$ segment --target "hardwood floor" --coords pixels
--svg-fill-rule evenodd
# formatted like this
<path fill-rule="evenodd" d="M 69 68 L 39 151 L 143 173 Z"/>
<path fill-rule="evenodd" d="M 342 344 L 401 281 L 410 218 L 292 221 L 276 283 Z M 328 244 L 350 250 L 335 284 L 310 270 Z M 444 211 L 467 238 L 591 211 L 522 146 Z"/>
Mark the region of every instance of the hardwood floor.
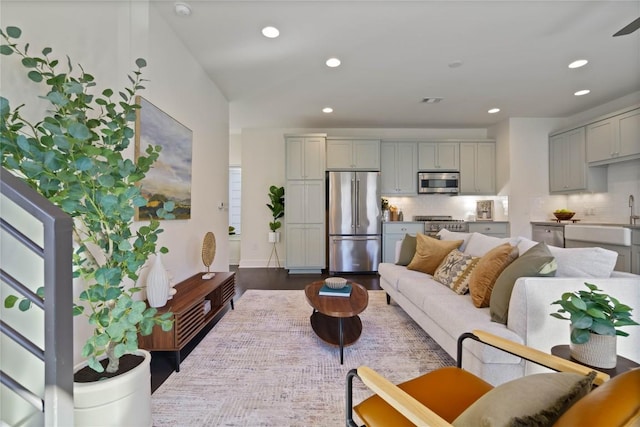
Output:
<path fill-rule="evenodd" d="M 330 277 L 328 273 L 318 274 L 288 274 L 287 270 L 280 268 L 242 268 L 232 267 L 231 271 L 236 271 L 235 283 L 236 287 L 236 294 L 234 298 L 234 304 L 238 302 L 243 293 L 249 289 L 294 290 L 303 290 L 308 283 Z M 151 384 L 153 393 L 169 376 L 174 371 L 175 363 L 173 352 L 153 352 L 151 364 Z M 181 360 L 185 359 L 197 345 L 224 315 L 231 307 L 227 308 L 214 318 L 210 325 L 198 334 L 180 353 Z M 379 274 L 346 274 L 342 276 L 358 283 L 370 290 L 379 290 Z"/>

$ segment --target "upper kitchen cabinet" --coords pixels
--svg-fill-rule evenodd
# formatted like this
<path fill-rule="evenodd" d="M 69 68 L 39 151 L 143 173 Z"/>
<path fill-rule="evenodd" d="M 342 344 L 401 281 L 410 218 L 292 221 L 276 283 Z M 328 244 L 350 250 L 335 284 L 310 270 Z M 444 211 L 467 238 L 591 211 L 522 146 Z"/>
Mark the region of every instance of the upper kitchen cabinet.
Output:
<path fill-rule="evenodd" d="M 586 142 L 587 162 L 593 165 L 602 165 L 622 161 L 640 158 L 640 109 L 636 109 L 587 125 L 586 138 Z"/>
<path fill-rule="evenodd" d="M 417 143 L 413 142 L 381 142 L 381 194 L 387 196 L 410 195 L 417 195 Z"/>
<path fill-rule="evenodd" d="M 460 169 L 459 164 L 459 143 L 455 142 L 420 142 L 418 145 L 418 171 L 457 171 Z"/>
<path fill-rule="evenodd" d="M 460 144 L 460 186 L 459 195 L 491 195 L 496 194 L 495 175 L 495 143 L 491 142 L 465 142 Z"/>
<path fill-rule="evenodd" d="M 563 194 L 585 191 L 598 192 L 606 191 L 606 168 L 588 167 L 586 160 L 585 127 L 582 127 L 551 136 L 549 142 L 549 171 L 550 193 Z"/>
<path fill-rule="evenodd" d="M 285 140 L 286 146 L 286 177 L 288 180 L 295 179 L 324 179 L 325 169 L 325 135 L 316 135 L 286 136 Z"/>
<path fill-rule="evenodd" d="M 327 138 L 326 152 L 327 170 L 355 170 L 380 171 L 380 140 L 364 139 Z"/>

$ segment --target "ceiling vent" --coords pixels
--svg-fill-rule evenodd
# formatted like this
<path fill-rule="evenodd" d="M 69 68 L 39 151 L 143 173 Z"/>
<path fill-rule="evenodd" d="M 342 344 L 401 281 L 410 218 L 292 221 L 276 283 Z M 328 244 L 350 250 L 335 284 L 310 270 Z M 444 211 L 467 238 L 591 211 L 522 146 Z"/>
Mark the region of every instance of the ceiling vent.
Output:
<path fill-rule="evenodd" d="M 426 97 L 421 100 L 421 103 L 431 104 L 435 104 L 440 102 L 444 99 L 443 98 L 437 97 Z"/>

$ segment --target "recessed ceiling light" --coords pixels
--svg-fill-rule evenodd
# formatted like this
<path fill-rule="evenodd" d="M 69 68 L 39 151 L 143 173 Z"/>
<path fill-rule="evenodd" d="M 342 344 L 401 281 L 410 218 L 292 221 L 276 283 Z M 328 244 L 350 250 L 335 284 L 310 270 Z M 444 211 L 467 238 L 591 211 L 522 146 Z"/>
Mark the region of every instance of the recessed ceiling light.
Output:
<path fill-rule="evenodd" d="M 582 96 L 590 93 L 590 90 L 586 89 L 582 89 L 584 90 L 580 90 L 574 93 L 575 96 Z"/>
<path fill-rule="evenodd" d="M 177 15 L 182 16 L 190 16 L 192 12 L 191 8 L 187 3 L 181 2 L 178 2 L 174 3 L 174 10 Z"/>
<path fill-rule="evenodd" d="M 325 113 L 331 113 L 333 112 L 333 108 L 330 107 L 326 107 L 322 109 L 322 112 Z"/>
<path fill-rule="evenodd" d="M 274 38 L 278 37 L 280 33 L 278 29 L 272 26 L 267 26 L 262 29 L 262 33 L 265 37 L 270 38 Z"/>
<path fill-rule="evenodd" d="M 435 104 L 440 102 L 444 99 L 440 97 L 424 97 L 423 99 L 422 97 L 421 103 L 430 104 Z"/>
<path fill-rule="evenodd" d="M 341 65 L 341 63 L 340 59 L 334 57 L 332 58 L 327 59 L 326 64 L 329 67 L 333 68 L 337 67 Z"/>
<path fill-rule="evenodd" d="M 587 64 L 588 62 L 588 60 L 584 59 L 580 59 L 572 62 L 568 65 L 568 68 L 575 69 L 575 68 L 579 68 Z"/>
<path fill-rule="evenodd" d="M 488 110 L 488 113 L 493 114 L 497 113 L 501 110 L 498 108 L 493 108 Z"/>

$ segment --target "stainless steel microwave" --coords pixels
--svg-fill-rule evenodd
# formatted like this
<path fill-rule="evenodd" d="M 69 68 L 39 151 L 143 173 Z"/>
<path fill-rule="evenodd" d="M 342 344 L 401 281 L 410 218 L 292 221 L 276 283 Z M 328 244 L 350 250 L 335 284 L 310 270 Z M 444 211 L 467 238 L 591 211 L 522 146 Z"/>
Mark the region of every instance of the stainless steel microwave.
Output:
<path fill-rule="evenodd" d="M 418 172 L 418 194 L 448 194 L 450 195 L 459 193 L 459 172 Z"/>

